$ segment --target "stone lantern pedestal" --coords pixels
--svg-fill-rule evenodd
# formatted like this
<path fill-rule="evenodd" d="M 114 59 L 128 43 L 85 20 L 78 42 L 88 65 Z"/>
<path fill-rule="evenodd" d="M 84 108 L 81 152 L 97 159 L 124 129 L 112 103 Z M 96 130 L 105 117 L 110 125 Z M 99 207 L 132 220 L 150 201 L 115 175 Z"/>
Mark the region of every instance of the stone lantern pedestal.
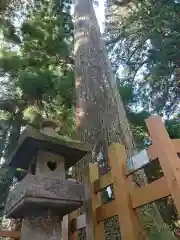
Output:
<path fill-rule="evenodd" d="M 27 127 L 21 136 L 16 149 L 9 160 L 9 165 L 18 168 L 28 169 L 29 173 L 21 182 L 17 184 L 13 190 L 9 194 L 6 204 L 6 215 L 10 218 L 23 218 L 23 221 L 21 233 L 21 240 L 57 240 L 61 239 L 61 223 L 63 216 L 64 216 L 79 208 L 82 204 L 84 199 L 84 187 L 83 183 L 66 180 L 65 174 L 67 169 L 83 157 L 87 152 L 91 150 L 90 147 L 79 142 L 71 141 L 59 136 L 54 130 L 51 122 L 46 122 L 46 127 L 40 132 L 31 127 Z"/>

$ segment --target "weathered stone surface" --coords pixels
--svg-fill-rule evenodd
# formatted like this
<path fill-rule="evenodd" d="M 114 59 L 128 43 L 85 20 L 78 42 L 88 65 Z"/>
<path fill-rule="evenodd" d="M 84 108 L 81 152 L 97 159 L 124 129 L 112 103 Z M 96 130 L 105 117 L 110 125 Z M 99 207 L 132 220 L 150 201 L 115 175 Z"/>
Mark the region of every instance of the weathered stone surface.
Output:
<path fill-rule="evenodd" d="M 61 232 L 61 218 L 59 217 L 48 216 L 46 217 L 27 217 L 23 220 L 22 229 L 23 229 L 21 233 L 21 239 L 26 240 L 50 240 L 58 240 L 62 239 Z"/>
<path fill-rule="evenodd" d="M 13 167 L 16 167 L 24 169 L 28 169 L 33 157 L 37 155 L 37 150 L 42 150 L 46 152 L 51 152 L 55 154 L 61 155 L 65 160 L 65 165 L 66 169 L 67 169 L 73 165 L 84 156 L 87 152 L 91 151 L 91 146 L 88 144 L 83 143 L 69 139 L 66 137 L 61 136 L 57 134 L 56 137 L 50 136 L 33 128 L 29 126 L 28 126 L 21 135 L 16 148 L 15 150 L 9 158 L 8 160 L 8 164 Z"/>
<path fill-rule="evenodd" d="M 48 209 L 51 209 L 51 215 L 59 216 L 63 216 L 75 210 L 80 207 L 84 199 L 84 185 L 81 183 L 68 180 L 61 180 L 58 178 L 47 177 L 28 174 L 10 193 L 7 200 L 6 205 L 6 210 L 5 210 L 7 217 L 18 218 L 22 218 L 26 216 L 35 216 L 48 215 Z"/>
<path fill-rule="evenodd" d="M 36 165 L 35 174 L 39 176 L 54 177 L 52 178 L 56 177 L 59 179 L 63 180 L 66 178 L 65 165 L 65 161 L 63 157 L 59 155 L 55 154 L 51 153 L 53 152 L 38 151 L 37 157 L 37 161 Z"/>

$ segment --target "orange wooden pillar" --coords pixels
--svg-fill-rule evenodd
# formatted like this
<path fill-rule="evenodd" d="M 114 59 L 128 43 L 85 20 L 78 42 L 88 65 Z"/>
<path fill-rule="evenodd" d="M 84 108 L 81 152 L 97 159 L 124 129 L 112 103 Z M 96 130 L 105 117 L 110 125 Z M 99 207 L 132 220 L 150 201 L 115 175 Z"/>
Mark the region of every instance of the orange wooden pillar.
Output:
<path fill-rule="evenodd" d="M 140 225 L 138 219 L 137 215 L 135 211 L 132 207 L 132 203 L 130 197 L 130 189 L 129 182 L 125 173 L 125 168 L 126 156 L 125 147 L 122 145 L 115 143 L 116 144 L 112 144 L 109 148 L 109 162 L 112 176 L 115 195 L 116 208 L 118 215 L 122 238 L 124 240 L 138 240 L 143 239 L 143 233 Z"/>
<path fill-rule="evenodd" d="M 78 240 L 78 232 L 77 231 L 75 232 L 71 234 L 70 233 L 69 240 Z"/>
<path fill-rule="evenodd" d="M 19 240 L 20 238 L 20 232 L 18 231 L 13 231 L 1 230 L 0 233 L 0 238 L 3 237 L 12 238 L 10 239 Z"/>
<path fill-rule="evenodd" d="M 99 180 L 99 170 L 97 165 L 93 164 L 89 164 L 85 172 L 85 181 L 84 181 L 87 185 L 85 191 L 86 189 L 86 194 L 85 192 L 86 198 L 85 204 L 86 224 L 86 240 L 104 240 L 104 224 L 103 222 L 97 223 L 96 210 L 96 208 L 100 206 L 101 204 L 101 200 L 100 193 L 95 193 L 94 187 L 94 183 L 98 178 Z"/>
<path fill-rule="evenodd" d="M 163 123 L 160 117 L 156 116 L 153 116 L 146 120 L 147 125 L 153 145 L 156 149 L 156 150 L 160 164 L 164 173 L 165 179 L 167 183 L 170 192 L 174 200 L 178 213 L 180 214 L 180 160 L 177 155 L 177 152 L 174 146 L 172 141 L 169 136 Z"/>

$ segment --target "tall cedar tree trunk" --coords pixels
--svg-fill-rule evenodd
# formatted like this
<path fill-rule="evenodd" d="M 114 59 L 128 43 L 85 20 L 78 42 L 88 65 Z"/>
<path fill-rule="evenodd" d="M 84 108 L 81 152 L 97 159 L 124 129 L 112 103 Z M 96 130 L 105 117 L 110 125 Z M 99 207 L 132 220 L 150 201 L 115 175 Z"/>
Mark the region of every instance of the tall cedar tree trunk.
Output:
<path fill-rule="evenodd" d="M 82 181 L 82 170 L 89 161 L 98 162 L 101 166 L 103 162 L 107 162 L 107 146 L 112 142 L 118 142 L 125 145 L 128 157 L 132 156 L 136 153 L 136 149 L 132 134 L 126 115 L 122 101 L 118 91 L 116 83 L 108 57 L 103 39 L 102 38 L 91 0 L 75 0 L 75 67 L 76 81 L 77 103 L 77 127 L 80 133 L 81 141 L 91 143 L 93 146 L 92 156 L 89 156 L 77 166 L 77 177 Z M 147 215 L 152 219 L 148 221 L 159 232 L 166 227 L 159 212 L 155 204 L 151 204 L 142 211 L 143 215 L 147 210 Z M 148 183 L 143 170 L 135 176 L 136 183 L 141 186 Z M 168 239 L 172 239 L 171 232 L 170 235 Z"/>
<path fill-rule="evenodd" d="M 123 143 L 126 147 L 128 158 L 135 154 L 135 145 L 125 112 L 124 107 L 117 88 L 116 83 L 110 64 L 103 40 L 101 36 L 99 28 L 91 0 L 76 0 L 75 7 L 75 63 L 76 79 L 77 101 L 77 127 L 79 128 L 81 135 L 81 140 L 86 141 L 93 144 L 94 150 L 93 160 L 95 161 L 100 158 L 102 153 L 101 149 L 104 139 L 109 144 L 112 142 L 118 142 Z"/>

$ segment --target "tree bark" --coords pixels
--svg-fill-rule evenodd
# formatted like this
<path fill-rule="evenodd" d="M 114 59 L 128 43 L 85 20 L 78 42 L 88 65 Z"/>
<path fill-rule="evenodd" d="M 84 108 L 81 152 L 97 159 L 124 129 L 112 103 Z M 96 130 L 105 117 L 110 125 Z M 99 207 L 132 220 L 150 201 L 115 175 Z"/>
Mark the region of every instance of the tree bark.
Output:
<path fill-rule="evenodd" d="M 102 38 L 91 0 L 75 0 L 75 50 L 75 72 L 76 82 L 77 104 L 77 127 L 80 133 L 81 141 L 91 143 L 93 147 L 92 157 L 88 156 L 81 162 L 79 164 L 77 168 L 79 179 L 82 180 L 82 170 L 89 161 L 97 162 L 101 165 L 108 161 L 107 150 L 108 145 L 112 142 L 118 142 L 124 144 L 126 148 L 128 158 L 132 157 L 137 151 L 129 124 L 126 115 L 122 101 L 117 87 L 103 39 Z M 159 222 L 158 231 L 164 229 L 165 225 L 159 212 L 154 203 L 149 208 L 152 216 L 158 220 L 153 222 Z M 135 177 L 136 183 L 141 186 L 147 183 L 147 180 L 143 170 L 141 170 Z"/>
<path fill-rule="evenodd" d="M 112 142 L 118 142 L 123 143 L 126 147 L 128 158 L 135 154 L 135 145 L 126 115 L 122 101 L 120 97 L 114 76 L 112 72 L 104 42 L 101 35 L 91 0 L 75 0 L 75 64 L 76 80 L 77 102 L 77 125 L 80 131 L 82 141 L 86 141 L 93 144 L 94 148 L 93 160 L 103 159 L 102 155 L 103 153 L 100 146 L 104 140 L 109 144 Z"/>
<path fill-rule="evenodd" d="M 19 139 L 20 135 L 20 130 L 21 128 L 23 115 L 21 110 L 18 111 L 18 112 L 13 115 L 15 115 L 13 121 L 12 120 L 12 125 L 10 131 L 10 136 L 9 136 L 7 148 L 5 150 L 5 156 L 3 157 L 7 158 L 9 157 L 9 156 L 14 150 Z"/>

